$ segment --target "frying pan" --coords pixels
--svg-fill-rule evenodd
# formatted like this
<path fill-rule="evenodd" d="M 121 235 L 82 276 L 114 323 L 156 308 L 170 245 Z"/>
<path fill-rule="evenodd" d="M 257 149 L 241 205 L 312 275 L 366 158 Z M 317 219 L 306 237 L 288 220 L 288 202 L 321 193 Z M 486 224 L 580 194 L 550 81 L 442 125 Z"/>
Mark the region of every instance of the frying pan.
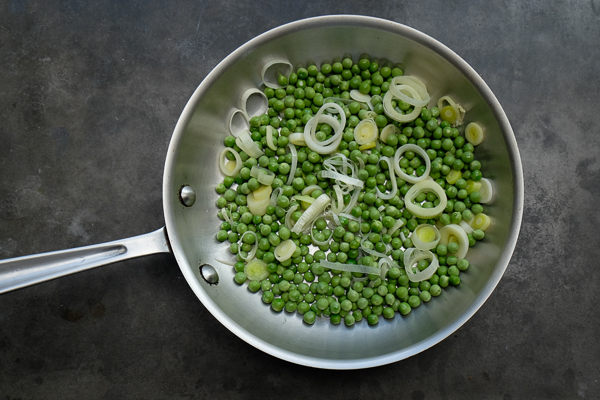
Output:
<path fill-rule="evenodd" d="M 521 223 L 523 203 L 523 178 L 521 162 L 515 138 L 506 115 L 492 92 L 478 74 L 461 58 L 439 42 L 416 30 L 396 23 L 371 17 L 342 15 L 311 18 L 281 26 L 256 37 L 237 49 L 212 70 L 195 91 L 183 111 L 175 128 L 166 158 L 163 182 L 163 203 L 166 227 L 145 235 L 98 245 L 0 261 L 0 293 L 98 266 L 148 254 L 172 251 L 190 287 L 208 310 L 232 332 L 250 344 L 274 356 L 297 364 L 328 369 L 358 369 L 388 364 L 416 354 L 436 344 L 454 332 L 476 312 L 490 295 L 503 275 L 513 253 Z M 295 68 L 313 62 L 319 65 L 324 61 L 349 54 L 356 60 L 364 51 L 379 59 L 404 63 L 406 73 L 420 77 L 426 83 L 433 100 L 448 93 L 467 110 L 465 124 L 476 121 L 486 128 L 486 141 L 476 148 L 476 158 L 481 161 L 487 177 L 491 179 L 497 196 L 485 210 L 493 222 L 484 239 L 469 251 L 468 258 L 473 267 L 461 275 L 461 285 L 447 288 L 442 295 L 416 309 L 407 316 L 382 321 L 376 326 L 370 326 L 364 321 L 353 326 L 333 325 L 324 317 L 311 326 L 304 324 L 300 315 L 274 312 L 261 301 L 262 297 L 234 284 L 232 268 L 216 260 L 230 258 L 228 246 L 214 240 L 220 221 L 217 216 L 215 187 L 222 179 L 218 166 L 218 157 L 228 130 L 228 116 L 233 108 L 240 108 L 240 98 L 247 89 L 261 87 L 261 67 L 273 59 L 287 59 Z"/>

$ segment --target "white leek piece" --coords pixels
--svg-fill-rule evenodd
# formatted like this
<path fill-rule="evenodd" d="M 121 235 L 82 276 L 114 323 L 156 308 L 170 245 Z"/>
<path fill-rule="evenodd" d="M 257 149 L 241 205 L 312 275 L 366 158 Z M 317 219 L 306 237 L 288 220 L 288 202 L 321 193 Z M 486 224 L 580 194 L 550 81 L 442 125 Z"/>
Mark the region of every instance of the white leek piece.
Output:
<path fill-rule="evenodd" d="M 302 146 L 306 146 L 306 143 L 304 139 L 304 133 L 300 132 L 295 132 L 293 133 L 292 133 L 288 136 L 289 142 L 295 145 Z"/>
<path fill-rule="evenodd" d="M 360 243 L 360 247 L 362 251 L 370 255 L 372 255 L 378 257 L 387 257 L 387 255 L 383 253 L 379 252 L 376 251 L 369 248 L 365 245 L 365 243 L 368 239 L 367 237 L 363 237 Z"/>
<path fill-rule="evenodd" d="M 246 257 L 242 256 L 240 252 L 240 254 L 238 254 L 243 261 L 250 262 L 254 257 L 258 248 L 258 238 L 255 232 L 249 230 L 243 233 L 239 240 L 243 243 L 243 238 L 247 235 L 253 235 L 255 239 L 254 243 L 253 243 L 251 251 L 248 253 Z"/>
<path fill-rule="evenodd" d="M 490 217 L 483 213 L 482 213 L 475 215 L 473 219 L 469 222 L 469 225 L 475 230 L 479 229 L 480 230 L 484 231 L 488 228 L 491 223 L 491 221 Z"/>
<path fill-rule="evenodd" d="M 378 135 L 379 133 L 378 128 L 374 120 L 369 118 L 365 118 L 354 128 L 354 138 L 357 144 L 362 145 L 369 143 L 374 142 L 378 139 Z"/>
<path fill-rule="evenodd" d="M 364 182 L 357 178 L 353 178 L 334 171 L 321 171 L 321 178 L 327 178 L 334 179 L 337 183 L 341 182 L 357 187 L 361 188 L 364 186 Z"/>
<path fill-rule="evenodd" d="M 243 130 L 236 139 L 236 144 L 245 152 L 251 157 L 258 158 L 264 154 L 264 153 L 256 143 L 252 139 L 248 130 Z"/>
<path fill-rule="evenodd" d="M 290 170 L 288 178 L 286 185 L 291 185 L 295 176 L 296 171 L 297 167 L 298 159 L 297 151 L 295 145 L 290 142 L 289 142 L 285 148 L 289 148 L 292 157 L 292 161 Z"/>
<path fill-rule="evenodd" d="M 422 107 L 415 107 L 411 113 L 407 114 L 403 114 L 397 111 L 393 108 L 391 103 L 394 98 L 392 92 L 388 90 L 383 98 L 383 106 L 385 114 L 392 119 L 396 121 L 404 123 L 412 121 L 419 117 L 421 112 Z M 407 90 L 415 99 L 420 100 L 421 99 L 417 91 L 411 87 L 407 86 Z"/>
<path fill-rule="evenodd" d="M 318 185 L 311 185 L 304 188 L 301 193 L 304 197 L 306 195 L 310 196 L 313 191 L 316 190 L 322 190 L 322 188 Z"/>
<path fill-rule="evenodd" d="M 249 122 L 246 114 L 242 110 L 238 109 L 233 109 L 229 117 L 229 128 L 230 132 L 234 137 L 238 137 L 241 132 L 249 129 Z"/>
<path fill-rule="evenodd" d="M 334 185 L 333 187 L 335 195 L 335 203 L 332 198 L 332 203 L 331 201 L 332 206 L 331 211 L 336 215 L 341 213 L 344 207 L 343 195 L 339 185 Z"/>
<path fill-rule="evenodd" d="M 273 150 L 277 150 L 277 146 L 274 141 L 273 135 L 274 135 L 276 131 L 273 127 L 269 125 L 269 126 L 266 127 L 266 137 L 267 145 Z"/>
<path fill-rule="evenodd" d="M 325 194 L 321 194 L 302 215 L 298 220 L 291 230 L 294 233 L 298 234 L 302 232 L 315 219 L 322 213 L 326 206 L 330 205 L 331 199 Z"/>
<path fill-rule="evenodd" d="M 382 161 L 386 161 L 388 165 L 389 169 L 389 179 L 392 184 L 392 190 L 387 194 L 380 191 L 378 187 L 376 189 L 377 197 L 384 200 L 388 200 L 394 197 L 397 193 L 398 188 L 397 186 L 397 182 L 396 178 L 394 174 L 394 168 L 392 160 L 386 156 L 381 156 L 377 163 L 378 165 Z"/>
<path fill-rule="evenodd" d="M 380 140 L 385 143 L 387 144 L 387 140 L 391 135 L 396 134 L 400 132 L 399 128 L 393 124 L 389 124 L 383 128 L 380 134 Z"/>
<path fill-rule="evenodd" d="M 453 127 L 461 125 L 465 114 L 464 108 L 457 103 L 449 96 L 442 96 L 438 101 L 437 105 L 440 111 L 440 118 L 449 122 Z M 444 101 L 448 103 L 450 106 L 443 107 Z"/>
<path fill-rule="evenodd" d="M 266 212 L 266 208 L 271 204 L 271 199 L 272 187 L 269 185 L 263 185 L 258 189 L 250 193 L 247 197 L 247 202 L 248 208 L 251 213 L 255 215 L 263 216 Z"/>
<path fill-rule="evenodd" d="M 459 248 L 456 254 L 457 259 L 464 259 L 469 249 L 469 241 L 466 233 L 463 228 L 458 225 L 454 224 L 450 224 L 441 228 L 440 231 L 441 238 L 439 243 L 446 245 L 450 242 L 452 237 L 456 238 L 459 245 Z"/>
<path fill-rule="evenodd" d="M 267 185 L 271 185 L 276 175 L 271 171 L 265 168 L 261 167 L 257 165 L 251 167 L 250 175 L 258 180 L 260 184 Z"/>
<path fill-rule="evenodd" d="M 425 251 L 414 248 L 410 248 L 405 250 L 404 257 L 405 271 L 406 271 L 408 278 L 411 282 L 418 282 L 430 279 L 437 270 L 439 266 L 439 261 L 432 252 L 427 250 Z M 421 271 L 415 272 L 413 271 L 413 267 L 418 261 L 430 259 L 430 263 L 428 267 Z"/>
<path fill-rule="evenodd" d="M 400 147 L 396 152 L 394 156 L 394 168 L 398 177 L 410 183 L 414 183 L 424 181 L 428 178 L 431 168 L 431 161 L 425 150 L 419 146 L 414 144 L 407 144 Z M 422 158 L 425 163 L 426 169 L 423 175 L 419 177 L 407 174 L 401 170 L 401 168 L 399 164 L 401 155 L 407 151 L 411 151 L 418 154 Z"/>
<path fill-rule="evenodd" d="M 246 90 L 242 96 L 241 102 L 242 106 L 242 110 L 245 114 L 248 120 L 253 117 L 265 114 L 268 109 L 268 100 L 265 94 L 260 90 L 255 88 L 251 88 Z"/>
<path fill-rule="evenodd" d="M 467 234 L 472 234 L 474 230 L 469 224 L 467 221 L 463 220 L 462 219 L 459 223 L 459 224 Z"/>
<path fill-rule="evenodd" d="M 401 218 L 397 219 L 393 226 L 389 229 L 387 233 L 390 235 L 392 235 L 399 229 L 404 225 L 404 222 Z"/>
<path fill-rule="evenodd" d="M 467 125 L 465 129 L 465 139 L 474 146 L 479 145 L 483 140 L 484 136 L 484 132 L 482 127 L 478 123 L 472 122 Z"/>
<path fill-rule="evenodd" d="M 261 76 L 262 80 L 267 87 L 275 89 L 282 88 L 285 86 L 279 85 L 278 80 L 279 75 L 283 75 L 287 78 L 292 73 L 293 69 L 292 64 L 285 60 L 280 60 L 276 59 L 270 61 L 265 64 L 261 72 Z"/>
<path fill-rule="evenodd" d="M 355 89 L 350 91 L 350 98 L 357 101 L 358 102 L 365 103 L 371 107 L 372 107 L 370 103 L 371 99 L 371 95 L 361 93 L 359 90 Z"/>
<path fill-rule="evenodd" d="M 255 259 L 246 264 L 244 271 L 248 280 L 255 281 L 260 281 L 266 279 L 269 275 L 267 268 L 267 263 L 259 259 Z"/>
<path fill-rule="evenodd" d="M 436 247 L 442 237 L 439 231 L 435 226 L 427 224 L 419 224 L 411 236 L 412 243 L 417 249 L 422 250 L 430 250 Z"/>
<path fill-rule="evenodd" d="M 237 151 L 231 148 L 226 147 L 220 154 L 220 168 L 223 173 L 227 176 L 237 176 L 243 165 L 242 159 Z M 228 168 L 226 162 L 226 156 L 227 152 L 231 153 L 235 158 L 235 166 L 232 170 Z"/>
<path fill-rule="evenodd" d="M 318 111 L 315 116 L 306 123 L 304 130 L 304 139 L 308 147 L 312 150 L 320 154 L 330 154 L 336 151 L 342 139 L 343 132 L 346 121 L 345 111 L 336 103 L 325 103 Z M 334 132 L 333 137 L 321 142 L 316 139 L 316 128 L 319 123 L 325 123 L 331 126 Z M 340 116 L 340 121 L 336 118 L 330 115 L 324 114 L 326 112 L 337 112 Z"/>
<path fill-rule="evenodd" d="M 418 218 L 429 219 L 439 216 L 444 210 L 447 204 L 447 197 L 445 191 L 439 184 L 432 180 L 427 180 L 416 183 L 409 189 L 405 196 L 405 206 L 412 214 Z M 420 194 L 426 192 L 434 192 L 440 201 L 436 207 L 430 208 L 424 208 L 413 203 L 414 199 Z"/>
<path fill-rule="evenodd" d="M 278 197 L 282 194 L 283 190 L 280 186 L 279 188 L 274 189 L 272 192 L 270 200 L 270 205 L 272 206 L 276 206 Z"/>
<path fill-rule="evenodd" d="M 285 261 L 292 257 L 297 247 L 295 243 L 290 239 L 289 239 L 280 243 L 276 248 L 274 252 L 275 258 L 280 262 Z"/>
<path fill-rule="evenodd" d="M 413 76 L 398 76 L 393 78 L 389 89 L 395 97 L 400 99 L 411 105 L 418 107 L 423 107 L 428 105 L 430 98 L 425 85 L 421 80 Z M 414 98 L 409 90 L 404 88 L 404 86 L 409 86 L 417 91 L 420 99 Z M 411 94 L 409 97 L 406 93 Z"/>
<path fill-rule="evenodd" d="M 486 204 L 491 202 L 493 198 L 494 191 L 492 186 L 491 181 L 485 178 L 481 178 L 480 182 L 481 186 L 479 190 L 481 196 L 480 201 L 480 203 Z"/>
<path fill-rule="evenodd" d="M 293 229 L 292 215 L 299 206 L 297 203 L 292 205 L 291 206 L 288 210 L 285 217 L 284 223 L 286 227 L 287 228 L 291 230 Z"/>
<path fill-rule="evenodd" d="M 367 266 L 356 264 L 347 264 L 332 262 L 325 260 L 321 260 L 320 263 L 323 267 L 333 270 L 352 272 L 362 273 L 369 274 L 375 274 L 379 275 L 380 269 L 376 267 Z"/>

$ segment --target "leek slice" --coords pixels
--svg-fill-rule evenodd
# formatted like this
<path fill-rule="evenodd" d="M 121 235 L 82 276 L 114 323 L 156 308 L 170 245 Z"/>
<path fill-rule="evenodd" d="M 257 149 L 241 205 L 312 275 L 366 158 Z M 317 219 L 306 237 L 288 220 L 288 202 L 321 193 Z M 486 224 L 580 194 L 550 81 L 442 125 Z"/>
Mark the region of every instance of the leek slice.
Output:
<path fill-rule="evenodd" d="M 322 178 L 328 178 L 333 179 L 337 182 L 338 181 L 351 185 L 355 187 L 361 188 L 364 186 L 364 182 L 357 178 L 353 178 L 334 171 L 321 171 L 320 173 Z"/>
<path fill-rule="evenodd" d="M 263 216 L 266 212 L 267 207 L 271 204 L 271 197 L 272 187 L 269 185 L 264 185 L 255 191 L 247 195 L 247 205 L 250 212 L 255 215 Z"/>
<path fill-rule="evenodd" d="M 304 146 L 306 146 L 306 142 L 304 138 L 304 133 L 300 132 L 295 132 L 293 133 L 292 133 L 288 136 L 289 142 L 295 145 Z"/>
<path fill-rule="evenodd" d="M 391 103 L 394 98 L 392 92 L 388 90 L 383 98 L 383 105 L 385 114 L 390 118 L 396 121 L 404 123 L 413 121 L 420 116 L 421 111 L 422 107 L 415 107 L 411 113 L 407 114 L 403 114 L 397 111 L 393 108 Z M 411 87 L 407 85 L 407 89 L 415 99 L 421 99 L 417 91 Z"/>
<path fill-rule="evenodd" d="M 248 130 L 243 130 L 236 139 L 236 144 L 245 152 L 251 157 L 258 158 L 264 154 L 264 153 L 252 139 Z"/>
<path fill-rule="evenodd" d="M 456 170 L 452 169 L 446 176 L 446 180 L 449 184 L 454 185 L 462 176 L 462 175 L 461 171 Z"/>
<path fill-rule="evenodd" d="M 346 120 L 346 116 L 342 107 L 335 103 L 325 103 L 318 111 L 315 116 L 310 119 L 306 124 L 304 130 L 304 139 L 308 147 L 319 154 L 330 154 L 335 152 L 341 142 Z M 331 126 L 334 131 L 334 133 L 332 137 L 320 143 L 316 138 L 316 126 L 320 123 L 325 123 Z M 337 112 L 340 116 L 340 120 L 330 115 L 324 114 L 325 111 L 330 112 Z"/>
<path fill-rule="evenodd" d="M 267 263 L 259 259 L 255 259 L 246 264 L 244 269 L 247 279 L 254 281 L 260 281 L 268 278 L 269 274 L 267 267 Z"/>
<path fill-rule="evenodd" d="M 241 252 L 238 254 L 242 260 L 247 262 L 251 261 L 254 257 L 258 248 L 258 243 L 259 241 L 257 236 L 255 232 L 249 230 L 243 233 L 239 240 L 243 242 L 243 238 L 247 235 L 253 235 L 255 239 L 254 243 L 253 243 L 251 251 L 248 253 L 246 257 L 244 257 L 241 253 Z"/>
<path fill-rule="evenodd" d="M 412 214 L 418 218 L 428 219 L 435 218 L 443 212 L 447 204 L 447 197 L 445 191 L 439 184 L 432 180 L 425 180 L 417 183 L 410 188 L 404 198 L 405 206 Z M 435 193 L 440 201 L 440 202 L 436 207 L 430 208 L 423 208 L 413 203 L 414 199 L 421 193 L 430 191 Z"/>
<path fill-rule="evenodd" d="M 296 171 L 297 167 L 298 159 L 297 151 L 295 145 L 290 142 L 289 142 L 286 147 L 290 149 L 290 152 L 292 156 L 292 161 L 290 170 L 288 178 L 286 185 L 291 185 L 295 176 Z"/>
<path fill-rule="evenodd" d="M 233 177 L 237 176 L 243 165 L 241 157 L 237 151 L 231 148 L 226 147 L 220 154 L 220 168 L 223 173 L 227 176 L 233 176 Z M 232 169 L 228 168 L 228 166 L 225 162 L 227 152 L 231 153 L 235 158 L 235 167 Z M 232 163 L 227 163 L 230 164 Z"/>
<path fill-rule="evenodd" d="M 276 131 L 271 125 L 270 125 L 266 127 L 266 137 L 267 145 L 273 150 L 277 150 L 277 145 L 274 143 L 273 136 Z"/>
<path fill-rule="evenodd" d="M 413 76 L 398 76 L 393 78 L 389 89 L 395 97 L 400 99 L 411 105 L 418 107 L 423 107 L 428 105 L 430 98 L 425 85 L 421 80 Z M 420 99 L 415 99 L 417 98 L 407 96 L 404 92 L 408 91 L 402 86 L 409 86 L 416 90 L 419 95 Z"/>
<path fill-rule="evenodd" d="M 271 171 L 257 165 L 251 167 L 250 175 L 258 180 L 260 184 L 267 185 L 271 185 L 276 175 Z"/>
<path fill-rule="evenodd" d="M 275 249 L 274 254 L 276 259 L 281 262 L 285 261 L 291 258 L 295 251 L 297 247 L 295 243 L 290 239 L 289 239 L 280 243 Z"/>
<path fill-rule="evenodd" d="M 469 248 L 469 242 L 467 234 L 463 228 L 458 225 L 454 224 L 450 224 L 441 228 L 440 231 L 441 238 L 439 243 L 446 245 L 450 242 L 455 240 L 459 243 L 459 248 L 455 256 L 460 259 L 465 258 Z"/>
<path fill-rule="evenodd" d="M 425 150 L 419 146 L 414 144 L 407 144 L 400 147 L 396 152 L 394 156 L 394 168 L 397 175 L 402 179 L 410 183 L 415 183 L 419 182 L 424 181 L 428 178 L 431 168 L 431 161 Z M 425 173 L 419 177 L 413 175 L 409 175 L 402 171 L 399 164 L 401 155 L 407 151 L 411 151 L 417 153 L 424 160 L 426 167 Z"/>
<path fill-rule="evenodd" d="M 449 96 L 442 96 L 438 101 L 437 105 L 440 111 L 440 119 L 447 121 L 454 127 L 461 125 L 465 114 L 464 108 L 457 103 Z M 445 107 L 443 107 L 444 101 L 450 105 Z"/>
<path fill-rule="evenodd" d="M 483 141 L 484 137 L 484 133 L 483 128 L 478 124 L 474 122 L 469 123 L 465 129 L 465 139 L 474 146 L 479 145 Z"/>
<path fill-rule="evenodd" d="M 432 252 L 427 250 L 425 251 L 414 248 L 408 248 L 404 254 L 404 262 L 405 268 L 408 278 L 411 282 L 418 282 L 430 279 L 437 270 L 439 266 L 439 262 Z M 431 259 L 429 266 L 423 270 L 418 272 L 414 272 L 413 269 L 414 264 L 421 260 L 425 260 L 427 259 Z"/>
<path fill-rule="evenodd" d="M 230 132 L 234 137 L 238 137 L 241 132 L 250 128 L 249 121 L 246 115 L 242 110 L 238 109 L 233 109 L 229 117 L 229 128 Z"/>
<path fill-rule="evenodd" d="M 466 189 L 468 194 L 470 194 L 475 191 L 480 191 L 481 185 L 480 181 L 467 180 L 467 184 Z"/>
<path fill-rule="evenodd" d="M 344 264 L 335 262 L 331 262 L 326 260 L 321 260 L 319 263 L 324 267 L 332 270 L 352 272 L 362 273 L 369 274 L 375 274 L 379 275 L 380 269 L 375 267 L 367 266 L 356 264 Z"/>
<path fill-rule="evenodd" d="M 246 90 L 242 96 L 241 102 L 242 106 L 242 110 L 248 120 L 252 117 L 260 115 L 265 114 L 268 109 L 268 100 L 266 96 L 263 92 L 255 88 L 251 88 Z"/>
<path fill-rule="evenodd" d="M 388 200 L 394 197 L 397 193 L 398 188 L 397 186 L 397 182 L 396 178 L 394 174 L 394 169 L 392 161 L 389 157 L 385 156 L 381 156 L 377 163 L 377 165 L 382 161 L 386 161 L 389 167 L 389 179 L 392 184 L 392 189 L 390 193 L 386 194 L 380 191 L 377 186 L 376 189 L 377 197 L 384 200 Z"/>
<path fill-rule="evenodd" d="M 439 242 L 441 238 L 440 232 L 435 226 L 427 224 L 419 224 L 411 236 L 412 243 L 417 249 L 422 250 L 430 250 L 436 247 Z"/>
<path fill-rule="evenodd" d="M 481 178 L 481 180 L 479 181 L 481 185 L 479 191 L 481 196 L 480 201 L 480 203 L 487 204 L 485 203 L 489 203 L 493 200 L 493 196 L 494 192 L 491 182 L 491 181 L 485 178 Z"/>
<path fill-rule="evenodd" d="M 488 228 L 491 223 L 491 221 L 490 217 L 483 213 L 482 213 L 475 215 L 473 219 L 470 221 L 469 225 L 475 230 L 479 229 L 480 230 L 484 231 Z"/>
<path fill-rule="evenodd" d="M 298 234 L 302 232 L 306 227 L 308 225 L 322 213 L 326 206 L 330 204 L 331 199 L 325 194 L 321 194 L 302 215 L 291 229 L 292 232 Z M 286 218 L 287 221 L 287 215 Z"/>
<path fill-rule="evenodd" d="M 293 72 L 293 68 L 292 64 L 285 60 L 274 59 L 266 63 L 263 67 L 261 74 L 261 78 L 265 85 L 270 88 L 276 89 L 286 87 L 278 84 L 278 79 L 279 75 L 283 75 L 287 78 Z"/>
<path fill-rule="evenodd" d="M 387 144 L 387 140 L 391 135 L 396 134 L 401 132 L 399 128 L 393 124 L 389 124 L 383 128 L 380 134 L 380 140 L 383 142 Z"/>

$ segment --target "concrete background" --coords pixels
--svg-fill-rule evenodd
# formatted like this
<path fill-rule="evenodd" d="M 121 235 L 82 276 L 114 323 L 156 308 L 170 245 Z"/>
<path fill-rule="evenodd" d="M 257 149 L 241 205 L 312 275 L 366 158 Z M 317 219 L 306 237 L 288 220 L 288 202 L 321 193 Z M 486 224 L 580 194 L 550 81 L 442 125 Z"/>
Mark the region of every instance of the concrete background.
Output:
<path fill-rule="evenodd" d="M 340 1 L 117 1 L 1 0 L 0 5 L 0 259 L 98 243 L 145 233 L 163 226 L 161 184 L 164 159 L 173 128 L 187 100 L 206 74 L 225 56 L 252 37 L 279 25 L 310 16 L 345 13 L 371 15 L 403 23 L 425 32 L 453 49 L 479 72 L 497 96 L 512 123 L 521 153 L 526 184 L 524 218 L 519 242 L 503 280 L 480 311 L 453 335 L 431 349 L 406 360 L 374 369 L 347 372 L 315 370 L 276 359 L 246 344 L 216 321 L 191 292 L 171 255 L 159 255 L 114 264 L 0 296 L 0 399 L 152 399 L 253 398 L 408 399 L 599 399 L 600 312 L 598 307 L 600 247 L 598 241 L 600 178 L 598 111 L 600 87 L 600 1 Z"/>

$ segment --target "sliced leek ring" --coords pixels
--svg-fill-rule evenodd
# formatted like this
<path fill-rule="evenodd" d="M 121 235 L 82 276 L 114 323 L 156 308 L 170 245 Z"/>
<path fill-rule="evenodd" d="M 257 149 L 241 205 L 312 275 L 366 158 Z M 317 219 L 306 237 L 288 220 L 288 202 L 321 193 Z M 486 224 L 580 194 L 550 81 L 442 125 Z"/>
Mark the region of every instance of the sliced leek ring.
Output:
<path fill-rule="evenodd" d="M 267 268 L 267 263 L 259 259 L 255 259 L 246 264 L 244 271 L 248 280 L 255 281 L 260 281 L 266 279 L 269 275 Z"/>
<path fill-rule="evenodd" d="M 290 259 L 296 250 L 297 246 L 290 238 L 280 243 L 275 249 L 274 254 L 276 259 L 280 262 L 286 261 L 286 260 Z"/>
<path fill-rule="evenodd" d="M 396 134 L 400 132 L 399 128 L 393 124 L 388 124 L 388 125 L 384 127 L 381 131 L 380 136 L 380 140 L 385 143 L 387 144 L 387 140 L 391 135 Z"/>
<path fill-rule="evenodd" d="M 453 169 L 446 175 L 446 180 L 449 184 L 454 185 L 462 176 L 462 175 L 461 171 L 460 171 Z"/>
<path fill-rule="evenodd" d="M 407 144 L 400 147 L 396 152 L 394 156 L 394 168 L 397 175 L 402 179 L 410 183 L 414 183 L 424 181 L 428 178 L 431 168 L 431 161 L 425 150 L 417 145 L 413 144 Z M 409 175 L 402 171 L 399 164 L 401 155 L 407 151 L 411 151 L 416 153 L 421 156 L 424 161 L 426 166 L 426 170 L 424 174 L 420 177 Z"/>
<path fill-rule="evenodd" d="M 429 219 L 435 218 L 443 212 L 447 204 L 447 197 L 445 192 L 439 184 L 432 180 L 427 180 L 416 183 L 409 189 L 405 196 L 405 206 L 412 214 L 418 218 Z M 440 202 L 436 207 L 430 208 L 423 208 L 413 203 L 414 199 L 422 192 L 434 192 L 440 201 Z"/>
<path fill-rule="evenodd" d="M 220 168 L 223 173 L 227 176 L 233 176 L 233 177 L 237 176 L 243 165 L 241 157 L 237 151 L 232 148 L 227 147 L 221 152 L 220 157 Z M 231 161 L 226 163 L 226 156 L 228 152 L 234 155 L 235 159 L 235 165 L 233 169 L 230 168 Z"/>
<path fill-rule="evenodd" d="M 270 88 L 276 89 L 285 87 L 278 84 L 278 78 L 280 74 L 287 78 L 292 73 L 293 69 L 292 64 L 285 60 L 274 59 L 270 61 L 265 64 L 261 72 L 261 78 L 265 85 Z"/>
<path fill-rule="evenodd" d="M 250 126 L 247 116 L 242 110 L 238 109 L 233 109 L 229 117 L 229 129 L 232 136 L 238 137 L 242 131 L 248 130 Z"/>
<path fill-rule="evenodd" d="M 268 109 L 268 100 L 265 94 L 260 90 L 255 88 L 251 88 L 246 90 L 242 96 L 241 102 L 242 106 L 242 110 L 245 114 L 248 120 L 253 117 L 258 115 L 265 114 Z"/>
<path fill-rule="evenodd" d="M 323 194 L 318 197 L 302 215 L 291 229 L 292 232 L 298 234 L 302 232 L 313 220 L 317 218 L 330 203 L 331 201 L 330 197 L 325 194 Z"/>
<path fill-rule="evenodd" d="M 271 171 L 265 168 L 261 167 L 257 165 L 251 167 L 250 176 L 256 178 L 258 182 L 264 185 L 271 185 L 276 175 Z"/>
<path fill-rule="evenodd" d="M 464 259 L 469 249 L 469 242 L 466 231 L 460 226 L 455 224 L 450 224 L 445 226 L 440 229 L 441 238 L 439 243 L 446 245 L 452 241 L 457 241 L 459 245 L 459 248 L 456 254 L 457 259 Z"/>
<path fill-rule="evenodd" d="M 480 183 L 481 185 L 479 191 L 481 196 L 480 203 L 487 204 L 485 203 L 490 203 L 493 199 L 494 192 L 493 187 L 491 181 L 485 178 L 481 178 Z"/>
<path fill-rule="evenodd" d="M 393 108 L 391 103 L 394 98 L 392 92 L 388 90 L 383 98 L 383 106 L 385 114 L 390 118 L 396 121 L 404 123 L 413 121 L 420 116 L 421 111 L 422 107 L 415 107 L 411 113 L 407 114 L 403 114 L 397 111 Z M 407 89 L 415 99 L 421 99 L 417 91 L 411 87 L 407 85 Z"/>
<path fill-rule="evenodd" d="M 411 236 L 411 239 L 415 247 L 421 250 L 430 250 L 436 247 L 440 240 L 441 236 L 439 230 L 435 226 L 427 224 L 419 224 Z"/>
<path fill-rule="evenodd" d="M 465 114 L 464 108 L 457 103 L 449 96 L 442 96 L 438 101 L 437 105 L 440 111 L 440 119 L 447 121 L 454 127 L 461 125 Z M 450 105 L 445 107 L 443 105 L 445 101 Z"/>
<path fill-rule="evenodd" d="M 430 279 L 437 270 L 439 266 L 438 258 L 430 251 L 426 250 L 420 250 L 416 248 L 408 248 L 404 254 L 404 262 L 405 268 L 408 278 L 411 282 L 419 282 Z M 418 272 L 413 272 L 413 266 L 419 261 L 429 259 L 431 260 L 429 266 L 423 270 Z"/>
<path fill-rule="evenodd" d="M 469 225 L 475 230 L 479 230 L 477 229 L 484 231 L 488 228 L 491 223 L 491 221 L 490 217 L 483 213 L 482 213 L 475 215 L 473 219 L 469 222 Z"/>
<path fill-rule="evenodd" d="M 484 137 L 484 132 L 482 127 L 478 123 L 472 122 L 467 125 L 465 129 L 465 139 L 474 146 L 479 145 L 483 141 Z"/>

